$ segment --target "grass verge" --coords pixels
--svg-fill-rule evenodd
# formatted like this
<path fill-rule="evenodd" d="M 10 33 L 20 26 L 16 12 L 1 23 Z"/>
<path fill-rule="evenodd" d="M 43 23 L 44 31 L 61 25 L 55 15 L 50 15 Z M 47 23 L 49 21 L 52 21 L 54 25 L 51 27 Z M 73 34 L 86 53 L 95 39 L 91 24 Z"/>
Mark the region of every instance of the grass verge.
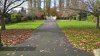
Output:
<path fill-rule="evenodd" d="M 96 29 L 95 27 L 95 23 L 91 22 L 81 21 L 77 21 L 71 20 L 73 21 L 69 21 L 65 20 L 67 21 L 61 20 L 56 22 L 58 23 L 56 24 L 58 24 L 61 29 L 62 27 L 62 30 L 66 33 L 67 37 L 67 39 L 68 37 L 70 41 L 73 42 L 74 46 L 75 46 L 84 50 L 90 51 L 94 51 L 92 50 L 95 49 L 100 48 L 100 29 Z"/>
<path fill-rule="evenodd" d="M 18 23 L 6 25 L 6 28 L 9 29 L 35 29 L 39 27 L 39 26 L 45 22 L 38 20 L 36 21 L 29 21 Z M 1 27 L 0 26 L 0 28 L 1 28 Z"/>

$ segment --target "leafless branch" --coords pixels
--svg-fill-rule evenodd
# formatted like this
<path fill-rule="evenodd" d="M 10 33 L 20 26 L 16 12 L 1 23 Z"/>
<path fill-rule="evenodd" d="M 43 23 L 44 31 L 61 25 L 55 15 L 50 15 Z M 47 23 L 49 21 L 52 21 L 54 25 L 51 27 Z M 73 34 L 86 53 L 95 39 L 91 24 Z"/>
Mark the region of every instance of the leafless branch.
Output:
<path fill-rule="evenodd" d="M 85 12 L 93 14 L 92 12 L 82 9 L 70 8 L 68 9 L 79 11 Z"/>
<path fill-rule="evenodd" d="M 15 1 L 11 1 L 7 6 L 6 9 L 7 9 L 13 4 L 16 2 L 17 2 L 17 0 L 13 0 Z"/>
<path fill-rule="evenodd" d="M 21 5 L 25 2 L 27 1 L 24 1 L 19 4 L 13 7 L 6 11 L 6 13 L 17 7 Z"/>
<path fill-rule="evenodd" d="M 0 2 L 0 6 L 3 6 L 2 0 Z"/>
<path fill-rule="evenodd" d="M 3 15 L 6 11 L 6 8 L 7 0 L 4 0 L 4 4 L 3 8 L 4 6 L 3 11 Z"/>
<path fill-rule="evenodd" d="M 79 0 L 86 5 L 92 10 L 93 10 L 93 7 L 91 2 L 90 1 L 90 0 L 86 2 L 82 0 Z"/>

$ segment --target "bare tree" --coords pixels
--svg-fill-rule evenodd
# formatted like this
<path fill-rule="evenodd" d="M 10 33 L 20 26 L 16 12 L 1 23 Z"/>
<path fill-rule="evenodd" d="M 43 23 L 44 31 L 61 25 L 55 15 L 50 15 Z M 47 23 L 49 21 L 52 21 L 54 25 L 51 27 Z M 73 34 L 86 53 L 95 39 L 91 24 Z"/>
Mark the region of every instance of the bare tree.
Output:
<path fill-rule="evenodd" d="M 6 29 L 5 26 L 4 18 L 7 13 L 8 13 L 15 8 L 23 4 L 26 0 L 0 0 L 0 4 L 1 12 L 0 10 L 1 15 L 0 13 L 1 26 L 1 29 L 4 30 Z"/>
<path fill-rule="evenodd" d="M 57 7 L 57 0 L 54 0 L 54 8 L 56 11 Z"/>
<path fill-rule="evenodd" d="M 64 0 L 59 0 L 59 9 L 61 12 L 64 7 Z"/>
<path fill-rule="evenodd" d="M 32 10 L 33 4 L 34 4 L 32 0 L 28 0 L 28 15 L 31 16 L 32 16 L 33 12 L 32 14 Z"/>
<path fill-rule="evenodd" d="M 46 5 L 47 15 L 50 16 L 50 12 L 51 4 L 51 0 L 46 0 Z"/>
<path fill-rule="evenodd" d="M 79 0 L 78 3 L 79 1 L 78 5 L 82 5 L 85 7 L 81 8 L 83 7 L 79 8 L 70 7 L 70 9 L 74 10 L 79 11 L 90 13 L 96 17 L 97 18 L 96 23 L 96 28 L 99 28 L 99 22 L 100 10 L 100 0 Z M 74 2 L 73 0 L 72 2 Z M 84 6 L 84 5 L 85 5 L 86 6 Z M 78 7 L 79 7 L 80 6 L 78 6 Z"/>
<path fill-rule="evenodd" d="M 41 8 L 41 2 L 43 1 L 39 0 L 38 1 L 38 10 L 42 9 Z"/>

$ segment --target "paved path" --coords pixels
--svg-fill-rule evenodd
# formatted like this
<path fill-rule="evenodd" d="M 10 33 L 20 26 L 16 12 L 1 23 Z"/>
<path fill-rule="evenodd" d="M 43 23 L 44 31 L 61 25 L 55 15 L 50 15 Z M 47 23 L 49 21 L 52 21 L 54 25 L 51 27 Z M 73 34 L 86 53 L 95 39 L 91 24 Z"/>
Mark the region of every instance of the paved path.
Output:
<path fill-rule="evenodd" d="M 35 31 L 34 31 L 32 36 L 30 37 L 32 38 L 30 38 L 23 43 L 16 46 L 17 47 L 11 47 L 10 49 L 10 47 L 5 50 L 5 51 L 0 53 L 0 56 L 93 56 L 92 54 L 84 51 L 79 50 L 75 48 L 71 45 L 70 44 L 68 41 L 67 43 L 68 39 L 67 41 L 64 35 L 57 25 L 55 21 L 46 21 L 45 24 Z"/>

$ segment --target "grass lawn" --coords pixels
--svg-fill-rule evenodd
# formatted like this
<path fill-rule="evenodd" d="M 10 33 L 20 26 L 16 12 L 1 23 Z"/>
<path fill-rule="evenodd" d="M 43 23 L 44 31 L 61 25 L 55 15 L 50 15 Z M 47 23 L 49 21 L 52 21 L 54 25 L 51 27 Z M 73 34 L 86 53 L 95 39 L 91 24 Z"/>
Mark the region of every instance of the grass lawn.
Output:
<path fill-rule="evenodd" d="M 100 29 L 96 29 L 95 26 L 96 24 L 91 22 L 81 21 L 77 21 L 71 20 L 73 21 L 69 21 L 65 20 L 67 21 L 61 20 L 56 22 L 58 23 L 56 24 L 60 25 L 58 26 L 64 30 L 62 31 L 65 31 L 67 35 L 68 35 L 70 40 L 73 41 L 76 46 L 80 48 L 85 49 L 88 51 L 93 51 L 93 49 L 95 49 L 100 48 Z"/>
<path fill-rule="evenodd" d="M 32 22 L 34 21 L 30 21 L 18 23 L 6 25 L 6 28 L 9 29 L 35 29 L 39 27 L 39 26 L 45 22 L 41 21 L 37 21 L 39 20 L 36 21 Z M 0 28 L 1 28 L 1 27 L 0 26 Z"/>

